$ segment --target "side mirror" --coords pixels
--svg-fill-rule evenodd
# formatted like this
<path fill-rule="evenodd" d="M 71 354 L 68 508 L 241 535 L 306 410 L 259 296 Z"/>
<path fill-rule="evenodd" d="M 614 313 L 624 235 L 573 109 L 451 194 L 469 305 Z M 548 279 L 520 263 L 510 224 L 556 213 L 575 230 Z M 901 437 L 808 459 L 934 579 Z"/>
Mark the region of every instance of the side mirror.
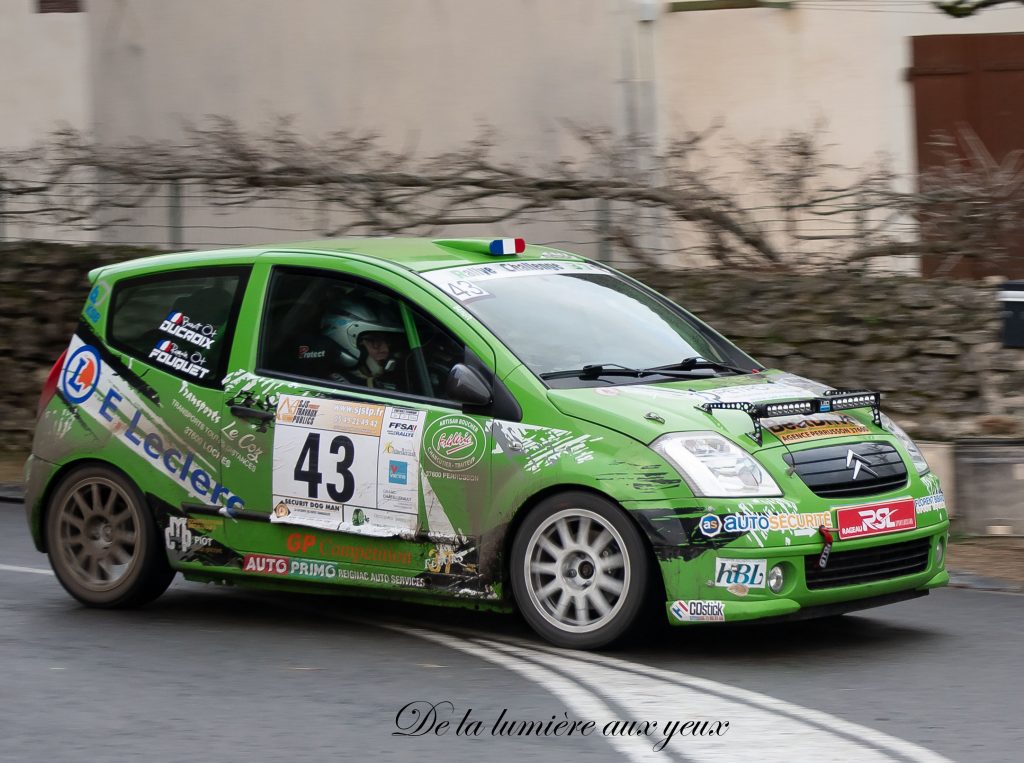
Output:
<path fill-rule="evenodd" d="M 446 380 L 445 391 L 448 398 L 475 406 L 482 406 L 490 404 L 493 398 L 491 386 L 481 375 L 478 371 L 462 363 L 457 363 L 452 368 Z"/>

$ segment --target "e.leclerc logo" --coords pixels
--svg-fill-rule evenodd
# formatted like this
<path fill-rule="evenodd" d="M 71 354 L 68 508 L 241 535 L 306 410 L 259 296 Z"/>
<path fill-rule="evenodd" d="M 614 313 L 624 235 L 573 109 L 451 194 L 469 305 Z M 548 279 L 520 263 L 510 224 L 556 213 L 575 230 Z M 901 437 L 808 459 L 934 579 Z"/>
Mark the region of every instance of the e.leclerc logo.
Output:
<path fill-rule="evenodd" d="M 97 349 L 89 345 L 82 345 L 72 354 L 65 365 L 61 377 L 60 387 L 65 398 L 72 404 L 80 404 L 86 401 L 94 392 L 99 382 L 101 367 L 101 361 Z"/>
<path fill-rule="evenodd" d="M 470 418 L 458 415 L 448 415 L 440 418 L 428 426 L 425 433 L 427 457 L 434 465 L 443 470 L 451 472 L 460 472 L 468 470 L 477 465 L 483 458 L 486 446 L 484 433 L 480 425 Z"/>

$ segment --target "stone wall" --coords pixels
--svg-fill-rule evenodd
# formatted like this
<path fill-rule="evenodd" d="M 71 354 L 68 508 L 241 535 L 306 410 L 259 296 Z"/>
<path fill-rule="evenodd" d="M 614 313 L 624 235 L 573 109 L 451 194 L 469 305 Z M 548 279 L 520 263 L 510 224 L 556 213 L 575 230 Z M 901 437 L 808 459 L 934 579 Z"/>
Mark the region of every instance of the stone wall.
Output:
<path fill-rule="evenodd" d="M 74 246 L 43 243 L 0 244 L 0 389 L 0 449 L 27 450 L 30 444 L 40 392 L 50 369 L 68 344 L 89 291 L 87 273 L 94 267 L 154 253 L 144 249 L 96 245 Z"/>
<path fill-rule="evenodd" d="M 999 343 L 1000 309 L 993 284 L 953 283 L 842 272 L 817 276 L 788 276 L 764 273 L 639 269 L 633 275 L 660 290 L 728 336 L 763 363 L 838 386 L 875 389 L 884 393 L 883 406 L 915 436 L 933 440 L 949 440 L 966 436 L 1024 436 L 1024 351 L 1003 349 Z M 121 247 L 21 244 L 0 246 L 0 361 L 3 383 L 0 393 L 0 425 L 4 449 L 23 449 L 29 445 L 39 393 L 47 373 L 66 345 L 88 292 L 86 274 L 93 267 L 151 253 L 145 250 Z"/>
<path fill-rule="evenodd" d="M 786 276 L 765 273 L 708 271 L 670 272 L 646 269 L 631 273 L 711 324 L 762 363 L 837 386 L 882 391 L 884 409 L 916 438 L 944 441 L 971 436 L 1020 436 L 1024 429 L 1024 351 L 1001 347 L 1002 316 L 995 283 L 949 282 L 848 272 L 806 276 Z"/>

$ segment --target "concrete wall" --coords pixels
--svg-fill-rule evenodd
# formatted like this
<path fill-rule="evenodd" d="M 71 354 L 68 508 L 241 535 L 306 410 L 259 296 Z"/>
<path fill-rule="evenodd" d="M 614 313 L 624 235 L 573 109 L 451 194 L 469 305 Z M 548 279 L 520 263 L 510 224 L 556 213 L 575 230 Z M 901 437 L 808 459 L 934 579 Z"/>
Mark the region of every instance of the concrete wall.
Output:
<path fill-rule="evenodd" d="M 665 137 L 706 126 L 717 118 L 726 120 L 720 138 L 745 142 L 784 134 L 787 130 L 811 128 L 818 119 L 825 122 L 833 147 L 830 156 L 839 164 L 862 165 L 880 153 L 891 155 L 896 172 L 909 173 L 915 171 L 914 120 L 911 84 L 905 78 L 911 62 L 911 37 L 920 35 L 1024 32 L 1024 7 L 1008 6 L 991 9 L 962 20 L 937 12 L 928 0 L 893 3 L 863 3 L 834 0 L 798 0 L 792 9 L 763 9 L 670 13 L 659 21 L 657 72 L 660 94 L 660 117 Z"/>
<path fill-rule="evenodd" d="M 47 136 L 60 121 L 82 130 L 88 126 L 88 110 L 87 31 L 85 13 L 35 13 L 36 0 L 3 0 L 0 4 L 0 148 L 24 148 Z"/>
<path fill-rule="evenodd" d="M 900 186 L 910 191 L 916 160 L 913 91 L 905 73 L 911 64 L 911 36 L 945 34 L 971 34 L 1024 31 L 1024 6 L 1001 6 L 964 19 L 955 19 L 937 11 L 928 0 L 880 3 L 849 0 L 796 0 L 791 9 L 764 9 L 697 11 L 665 14 L 658 22 L 656 76 L 659 92 L 659 134 L 664 141 L 690 130 L 703 130 L 720 119 L 724 124 L 710 144 L 716 151 L 714 170 L 723 175 L 745 172 L 746 153 L 735 150 L 738 144 L 777 140 L 792 131 L 823 130 L 824 160 L 847 167 L 864 167 L 884 158 L 895 173 L 908 178 Z M 776 245 L 810 257 L 854 242 L 791 239 L 778 209 L 755 214 Z M 857 234 L 856 220 L 852 217 L 802 218 L 799 234 L 807 236 L 840 233 Z M 917 236 L 916 221 L 907 217 L 885 227 L 893 238 L 906 240 Z M 736 184 L 749 208 L 767 204 L 767 198 Z M 885 269 L 917 269 L 915 260 L 875 261 Z M 836 172 L 831 176 L 838 187 L 854 179 L 852 175 Z M 880 223 L 885 215 L 875 214 L 874 223 Z"/>
<path fill-rule="evenodd" d="M 178 139 L 184 121 L 198 121 L 211 114 L 231 117 L 247 130 L 264 128 L 274 115 L 293 115 L 295 131 L 312 138 L 343 128 L 379 132 L 385 148 L 428 156 L 468 144 L 486 124 L 497 130 L 497 156 L 503 160 L 548 163 L 579 150 L 564 122 L 622 130 L 625 123 L 623 68 L 626 64 L 632 4 L 627 0 L 507 0 L 432 0 L 412 3 L 405 0 L 174 0 L 90 0 L 88 16 L 93 76 L 92 100 L 98 137 L 113 144 L 133 137 Z M 223 218 L 189 208 L 187 223 L 217 225 L 203 241 L 201 233 L 191 232 L 185 246 L 210 242 L 237 243 L 290 238 L 269 228 L 295 226 L 297 216 L 311 228 L 304 238 L 316 236 L 316 216 L 297 211 L 303 204 L 295 200 L 292 210 L 269 210 Z M 110 232 L 116 240 L 165 243 L 165 231 L 135 227 Z M 168 213 L 156 208 L 140 223 L 164 225 Z M 527 234 L 537 242 L 559 237 L 561 227 Z M 245 230 L 246 219 L 269 230 Z"/>
<path fill-rule="evenodd" d="M 1 0 L 0 5 L 0 150 L 23 149 L 45 140 L 60 123 L 79 129 L 87 129 L 89 125 L 89 75 L 87 64 L 88 34 L 84 13 L 37 13 L 35 0 Z M 0 221 L 0 239 L 61 237 L 69 235 L 67 230 L 59 231 L 49 227 L 21 222 Z M 89 239 L 91 234 L 75 232 L 72 237 Z M 6 201 L 8 210 L 13 209 L 17 202 Z"/>

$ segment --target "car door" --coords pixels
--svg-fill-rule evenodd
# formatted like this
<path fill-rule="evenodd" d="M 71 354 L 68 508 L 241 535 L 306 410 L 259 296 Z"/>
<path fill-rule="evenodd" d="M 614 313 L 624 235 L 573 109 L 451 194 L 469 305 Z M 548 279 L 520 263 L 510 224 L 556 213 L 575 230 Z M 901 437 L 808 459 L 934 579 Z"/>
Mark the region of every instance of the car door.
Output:
<path fill-rule="evenodd" d="M 424 587 L 437 582 L 431 575 L 472 577 L 475 571 L 473 538 L 481 531 L 469 508 L 488 494 L 490 478 L 488 419 L 445 397 L 444 385 L 451 367 L 469 357 L 486 369 L 490 349 L 479 338 L 469 347 L 452 329 L 408 297 L 427 290 L 376 265 L 314 255 L 267 254 L 258 261 L 247 298 L 263 315 L 239 333 L 226 379 L 223 434 L 225 483 L 245 486 L 245 508 L 229 526 L 233 546 L 244 553 L 243 571 L 304 578 Z"/>

